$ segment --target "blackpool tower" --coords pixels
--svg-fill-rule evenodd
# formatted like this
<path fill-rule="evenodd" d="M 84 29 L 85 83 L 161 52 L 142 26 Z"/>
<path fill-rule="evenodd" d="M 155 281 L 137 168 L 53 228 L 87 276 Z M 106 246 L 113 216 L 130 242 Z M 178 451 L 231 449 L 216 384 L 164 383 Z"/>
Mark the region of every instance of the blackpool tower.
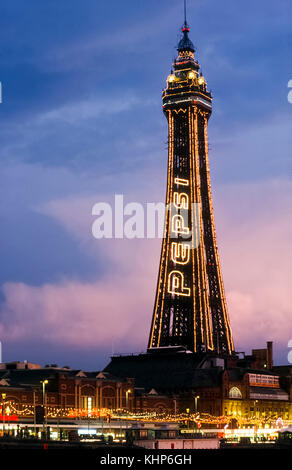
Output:
<path fill-rule="evenodd" d="M 178 54 L 173 65 L 173 69 L 167 79 L 167 85 L 162 94 L 163 110 L 168 122 L 168 159 L 165 224 L 165 231 L 162 246 L 155 303 L 148 345 L 149 352 L 168 347 L 181 346 L 195 353 L 212 352 L 219 354 L 230 355 L 234 349 L 218 253 L 214 221 L 210 181 L 207 126 L 212 110 L 212 97 L 207 88 L 205 79 L 200 72 L 200 66 L 195 57 L 195 48 L 189 37 L 189 28 L 186 18 L 182 30 L 182 36 L 177 48 Z"/>

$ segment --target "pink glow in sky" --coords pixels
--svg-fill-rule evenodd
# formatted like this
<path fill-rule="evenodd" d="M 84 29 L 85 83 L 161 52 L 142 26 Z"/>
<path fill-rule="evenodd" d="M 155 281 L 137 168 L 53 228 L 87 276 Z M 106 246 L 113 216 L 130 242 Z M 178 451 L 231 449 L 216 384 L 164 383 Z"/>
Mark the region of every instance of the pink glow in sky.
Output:
<path fill-rule="evenodd" d="M 161 240 L 93 240 L 88 235 L 89 217 L 78 217 L 78 212 L 90 206 L 92 200 L 70 200 L 56 201 L 44 210 L 59 220 L 93 256 L 96 248 L 103 250 L 109 264 L 109 270 L 100 278 L 90 282 L 81 282 L 77 280 L 63 279 L 56 283 L 34 286 L 21 283 L 5 283 L 4 288 L 5 302 L 2 308 L 1 336 L 12 341 L 41 337 L 46 341 L 81 347 L 105 347 L 111 344 L 116 352 L 123 350 L 130 352 L 145 350 L 152 314 Z M 292 232 L 292 221 L 288 215 L 291 204 L 291 183 L 287 181 L 271 181 L 267 183 L 217 187 L 216 192 L 216 219 L 220 254 L 232 328 L 237 350 L 249 350 L 253 347 L 264 347 L 266 340 L 274 340 L 278 346 L 285 347 L 292 333 L 292 321 L 291 310 L 292 300 L 290 271 L 292 259 L 290 247 Z M 264 209 L 258 202 L 263 197 L 266 202 Z"/>

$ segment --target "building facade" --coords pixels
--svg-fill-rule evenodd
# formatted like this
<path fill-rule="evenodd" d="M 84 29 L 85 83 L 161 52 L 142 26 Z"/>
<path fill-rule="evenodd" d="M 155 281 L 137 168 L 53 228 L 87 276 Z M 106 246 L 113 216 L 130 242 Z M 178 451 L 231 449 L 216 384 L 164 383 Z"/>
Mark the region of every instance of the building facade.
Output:
<path fill-rule="evenodd" d="M 201 419 L 208 416 L 225 418 L 225 422 L 266 423 L 275 422 L 280 419 L 286 422 L 292 420 L 292 366 L 282 366 L 267 368 L 264 363 L 261 369 L 255 367 L 260 361 L 255 355 L 239 358 L 237 364 L 233 363 L 231 368 L 226 359 L 215 357 L 199 356 L 182 352 L 169 352 L 164 354 L 142 354 L 131 357 L 131 363 L 126 356 L 115 356 L 104 371 L 93 372 L 48 366 L 44 367 L 34 364 L 17 362 L 0 365 L 0 397 L 2 421 L 15 417 L 20 421 L 27 419 L 33 421 L 37 410 L 44 402 L 48 419 L 59 418 L 90 418 L 95 419 L 112 413 L 135 414 L 155 413 L 162 416 L 168 414 L 174 418 L 186 412 Z M 127 378 L 122 366 L 126 367 L 128 375 L 135 378 Z M 260 350 L 260 356 L 264 356 L 264 350 Z M 122 378 L 116 376 L 117 370 Z"/>
<path fill-rule="evenodd" d="M 15 362 L 0 365 L 0 396 L 2 408 L 2 416 L 16 415 L 20 418 L 22 417 L 33 418 L 37 407 L 43 406 L 44 401 L 48 418 L 52 417 L 99 417 L 101 410 L 115 410 L 122 409 L 130 411 L 134 409 L 134 381 L 130 379 L 119 379 L 105 372 L 89 372 L 49 366 L 44 368 L 34 365 L 32 366 L 28 363 Z"/>

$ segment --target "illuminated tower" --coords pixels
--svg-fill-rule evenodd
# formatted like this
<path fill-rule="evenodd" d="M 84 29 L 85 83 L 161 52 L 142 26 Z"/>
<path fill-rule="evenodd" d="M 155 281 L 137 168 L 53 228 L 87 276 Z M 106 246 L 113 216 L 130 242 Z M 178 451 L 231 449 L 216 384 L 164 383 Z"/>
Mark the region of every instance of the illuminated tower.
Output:
<path fill-rule="evenodd" d="M 213 214 L 209 169 L 207 130 L 208 122 L 212 109 L 212 97 L 206 86 L 206 81 L 200 72 L 200 67 L 194 56 L 195 48 L 189 37 L 189 28 L 185 19 L 182 31 L 182 37 L 177 47 L 178 55 L 162 95 L 164 113 L 168 121 L 169 132 L 168 147 L 168 174 L 166 199 L 167 209 L 165 219 L 165 235 L 163 239 L 154 310 L 148 345 L 148 349 L 175 346 L 183 346 L 193 352 L 206 352 L 211 351 L 222 354 L 231 354 L 234 348 L 218 254 Z"/>

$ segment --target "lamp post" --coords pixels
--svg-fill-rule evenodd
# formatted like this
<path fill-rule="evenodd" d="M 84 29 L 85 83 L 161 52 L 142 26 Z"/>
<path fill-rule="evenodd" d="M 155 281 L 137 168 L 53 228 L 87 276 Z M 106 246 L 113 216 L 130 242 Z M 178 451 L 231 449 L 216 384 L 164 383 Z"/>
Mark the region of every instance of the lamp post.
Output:
<path fill-rule="evenodd" d="M 190 418 L 189 417 L 190 413 L 190 409 L 188 408 L 186 409 L 187 417 L 187 427 L 189 431 L 190 423 Z"/>
<path fill-rule="evenodd" d="M 198 409 L 198 400 L 200 397 L 201 396 L 197 395 L 193 398 L 195 398 L 195 413 L 197 413 Z"/>
<path fill-rule="evenodd" d="M 5 405 L 6 393 L 2 393 L 2 401 L 3 399 L 2 406 L 2 421 L 3 433 L 3 437 L 4 435 L 4 424 L 5 416 L 4 418 L 5 410 Z"/>
<path fill-rule="evenodd" d="M 174 408 L 175 420 L 176 422 L 177 408 L 177 400 L 176 399 L 172 400 L 174 401 Z"/>
<path fill-rule="evenodd" d="M 129 397 L 128 397 L 131 392 L 131 391 L 129 388 L 126 392 L 126 409 L 128 409 L 129 399 Z"/>
<path fill-rule="evenodd" d="M 8 422 L 7 426 L 8 432 L 8 437 L 10 434 L 9 420 L 10 412 L 10 408 L 8 405 L 5 410 L 6 416 L 7 414 Z"/>
<path fill-rule="evenodd" d="M 44 413 L 43 430 L 43 435 L 45 438 L 46 440 L 47 436 L 47 419 L 46 406 L 45 389 L 46 384 L 48 384 L 48 380 L 44 380 L 40 382 L 42 384 L 43 398 L 43 407 Z"/>
<path fill-rule="evenodd" d="M 35 394 L 36 390 L 34 388 L 33 390 L 33 398 L 34 414 L 34 434 L 36 438 L 36 403 Z"/>

